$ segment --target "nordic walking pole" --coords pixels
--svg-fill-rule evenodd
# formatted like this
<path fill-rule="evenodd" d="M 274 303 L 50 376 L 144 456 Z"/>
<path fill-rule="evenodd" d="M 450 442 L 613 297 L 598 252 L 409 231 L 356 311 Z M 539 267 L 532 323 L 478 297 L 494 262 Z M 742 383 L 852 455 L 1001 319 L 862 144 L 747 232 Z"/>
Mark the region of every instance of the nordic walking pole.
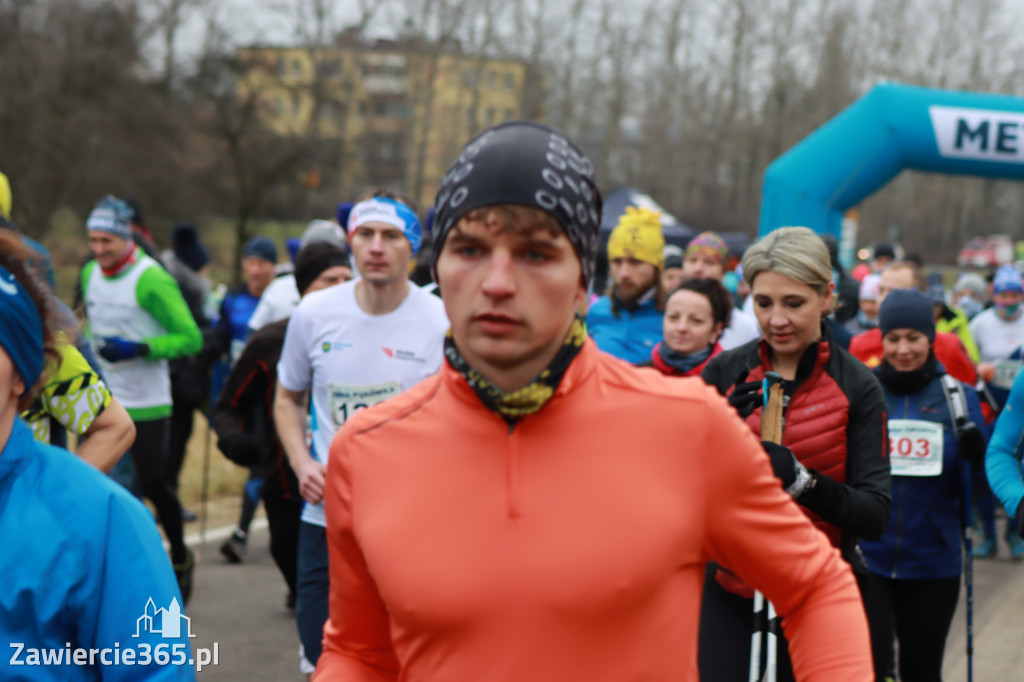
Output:
<path fill-rule="evenodd" d="M 210 461 L 212 434 L 212 412 L 214 404 L 213 393 L 213 386 L 211 381 L 207 407 L 204 413 L 207 422 L 204 443 L 203 466 L 201 493 L 200 532 L 200 542 L 205 545 L 206 539 L 205 534 L 208 517 L 208 504 Z"/>
<path fill-rule="evenodd" d="M 963 496 L 961 502 L 961 517 L 965 557 L 964 562 L 964 577 L 966 593 L 965 604 L 966 638 L 967 672 L 967 682 L 973 682 L 973 539 L 974 529 L 971 517 L 972 511 L 971 478 L 971 464 L 964 461 L 961 465 L 961 476 L 963 488 Z"/>
<path fill-rule="evenodd" d="M 760 670 L 762 629 L 765 637 L 766 665 L 764 679 L 768 682 L 775 682 L 777 675 L 777 639 L 774 629 L 775 612 L 773 607 L 760 592 L 755 592 L 754 607 L 755 630 L 752 637 L 749 682 L 758 682 Z M 775 372 L 767 372 L 762 383 L 764 405 L 761 418 L 761 440 L 781 444 L 782 440 L 783 423 L 784 393 L 782 385 L 783 378 Z"/>

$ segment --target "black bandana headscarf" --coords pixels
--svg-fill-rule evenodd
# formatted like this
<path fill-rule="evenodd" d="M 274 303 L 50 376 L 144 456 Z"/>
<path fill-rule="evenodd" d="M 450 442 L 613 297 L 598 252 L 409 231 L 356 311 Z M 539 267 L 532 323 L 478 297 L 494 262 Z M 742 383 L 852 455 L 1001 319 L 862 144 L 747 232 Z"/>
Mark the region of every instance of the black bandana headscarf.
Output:
<path fill-rule="evenodd" d="M 592 163 L 577 147 L 552 129 L 532 122 L 509 122 L 487 130 L 468 143 L 457 160 L 442 179 L 434 205 L 434 225 L 436 232 L 432 269 L 436 281 L 436 263 L 445 237 L 461 216 L 473 209 L 500 204 L 515 204 L 538 208 L 555 218 L 565 231 L 580 261 L 585 282 L 589 284 L 593 271 L 601 217 L 602 200 L 596 185 Z"/>

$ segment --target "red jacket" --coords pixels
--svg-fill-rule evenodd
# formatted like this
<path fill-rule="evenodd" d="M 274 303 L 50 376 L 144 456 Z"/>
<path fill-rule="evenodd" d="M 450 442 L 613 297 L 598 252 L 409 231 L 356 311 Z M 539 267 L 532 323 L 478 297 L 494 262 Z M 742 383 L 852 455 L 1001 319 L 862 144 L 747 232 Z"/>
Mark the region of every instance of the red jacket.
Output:
<path fill-rule="evenodd" d="M 721 397 L 699 380 L 670 378 L 638 370 L 602 352 L 589 340 L 566 372 L 553 397 L 541 410 L 510 425 L 485 407 L 462 376 L 448 366 L 401 395 L 358 413 L 337 433 L 330 452 L 325 493 L 330 573 L 330 613 L 315 679 L 347 682 L 377 680 L 480 682 L 618 682 L 629 679 L 696 681 L 698 611 L 707 560 L 741 568 L 741 575 L 770 598 L 782 617 L 797 680 L 840 682 L 873 680 L 865 614 L 850 570 L 782 490 L 758 442 Z"/>
<path fill-rule="evenodd" d="M 724 351 L 720 344 L 716 342 L 709 357 L 699 365 L 684 373 L 665 363 L 660 354 L 660 348 L 662 341 L 655 345 L 652 351 L 650 360 L 644 363 L 638 364 L 637 367 L 652 367 L 658 370 L 665 375 L 672 376 L 699 377 L 710 360 Z"/>
<path fill-rule="evenodd" d="M 933 346 L 936 358 L 941 362 L 951 376 L 971 386 L 977 383 L 978 377 L 976 368 L 971 361 L 958 336 L 952 333 L 937 332 Z M 882 335 L 880 329 L 876 328 L 855 336 L 850 345 L 849 352 L 872 369 L 880 364 L 883 356 Z"/>

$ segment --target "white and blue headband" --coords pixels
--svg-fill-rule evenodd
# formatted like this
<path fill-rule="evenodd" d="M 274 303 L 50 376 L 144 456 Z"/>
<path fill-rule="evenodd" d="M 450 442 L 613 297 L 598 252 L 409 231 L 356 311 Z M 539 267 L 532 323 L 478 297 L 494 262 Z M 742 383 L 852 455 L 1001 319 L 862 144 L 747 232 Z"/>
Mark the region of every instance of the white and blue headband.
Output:
<path fill-rule="evenodd" d="M 379 197 L 374 197 L 358 203 L 352 208 L 348 218 L 347 231 L 350 234 L 360 226 L 370 222 L 380 222 L 394 227 L 402 231 L 410 243 L 413 255 L 418 254 L 422 241 L 422 231 L 419 219 L 411 208 L 400 202 L 389 198 Z"/>

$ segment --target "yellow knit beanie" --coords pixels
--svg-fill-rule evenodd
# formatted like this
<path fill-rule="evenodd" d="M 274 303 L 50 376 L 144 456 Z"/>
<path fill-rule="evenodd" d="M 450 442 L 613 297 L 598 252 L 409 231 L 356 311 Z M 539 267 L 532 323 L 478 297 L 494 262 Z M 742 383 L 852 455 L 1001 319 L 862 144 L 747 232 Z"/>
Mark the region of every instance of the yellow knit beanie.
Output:
<path fill-rule="evenodd" d="M 659 269 L 663 267 L 663 252 L 665 241 L 662 233 L 661 214 L 655 211 L 628 206 L 610 236 L 607 249 L 609 261 L 619 258 L 628 257 L 649 263 Z"/>
<path fill-rule="evenodd" d="M 10 219 L 12 204 L 12 195 L 8 179 L 4 173 L 0 172 L 0 218 Z"/>

